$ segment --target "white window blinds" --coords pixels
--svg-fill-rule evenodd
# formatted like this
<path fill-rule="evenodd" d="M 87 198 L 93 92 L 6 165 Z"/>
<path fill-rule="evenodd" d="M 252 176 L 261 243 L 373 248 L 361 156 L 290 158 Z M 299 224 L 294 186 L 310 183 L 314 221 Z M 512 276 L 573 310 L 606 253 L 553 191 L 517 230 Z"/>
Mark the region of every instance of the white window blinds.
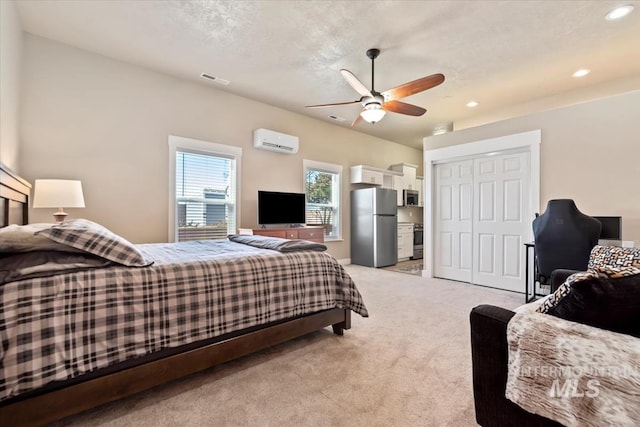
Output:
<path fill-rule="evenodd" d="M 229 234 L 236 233 L 237 203 L 237 155 L 190 148 L 182 145 L 174 147 L 174 185 L 173 204 L 172 208 L 174 212 L 174 241 L 202 240 L 207 239 L 224 239 Z"/>

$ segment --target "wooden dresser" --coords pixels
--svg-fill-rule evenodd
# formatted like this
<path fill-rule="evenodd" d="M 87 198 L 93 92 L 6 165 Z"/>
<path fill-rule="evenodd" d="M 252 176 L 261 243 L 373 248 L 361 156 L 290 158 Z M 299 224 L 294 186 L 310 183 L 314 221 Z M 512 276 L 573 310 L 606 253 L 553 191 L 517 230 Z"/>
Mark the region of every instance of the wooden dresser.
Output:
<path fill-rule="evenodd" d="M 318 226 L 308 226 L 304 227 L 278 228 L 262 228 L 252 229 L 253 235 L 259 235 L 291 239 L 302 239 L 320 243 L 324 243 L 324 227 Z"/>

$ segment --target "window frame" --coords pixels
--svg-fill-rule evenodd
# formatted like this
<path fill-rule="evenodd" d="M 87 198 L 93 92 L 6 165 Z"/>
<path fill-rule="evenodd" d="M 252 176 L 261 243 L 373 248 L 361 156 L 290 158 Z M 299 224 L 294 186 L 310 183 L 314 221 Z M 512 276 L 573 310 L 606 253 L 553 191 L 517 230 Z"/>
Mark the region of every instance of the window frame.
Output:
<path fill-rule="evenodd" d="M 235 159 L 235 224 L 237 230 L 241 216 L 241 183 L 240 179 L 241 175 L 241 166 L 242 148 L 234 146 L 206 141 L 171 135 L 168 136 L 169 151 L 169 178 L 168 241 L 173 243 L 177 241 L 177 219 L 176 188 L 176 155 L 178 151 L 182 151 L 229 158 Z"/>
<path fill-rule="evenodd" d="M 341 165 L 311 160 L 303 159 L 303 189 L 306 197 L 306 176 L 308 170 L 336 174 L 338 177 L 338 182 L 334 187 L 337 192 L 337 194 L 333 196 L 336 204 L 336 212 L 333 219 L 338 223 L 332 225 L 337 228 L 337 232 L 335 236 L 325 236 L 325 241 L 343 241 L 342 234 L 343 230 L 342 221 L 343 211 L 342 204 L 343 166 Z"/>

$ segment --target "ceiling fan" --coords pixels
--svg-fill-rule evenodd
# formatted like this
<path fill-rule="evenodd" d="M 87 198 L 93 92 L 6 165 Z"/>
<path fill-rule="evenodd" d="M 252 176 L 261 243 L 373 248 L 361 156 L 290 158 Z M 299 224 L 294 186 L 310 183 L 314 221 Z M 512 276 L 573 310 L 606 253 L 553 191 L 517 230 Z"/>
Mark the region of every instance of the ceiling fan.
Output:
<path fill-rule="evenodd" d="M 427 112 L 425 108 L 398 101 L 400 99 L 432 88 L 442 83 L 445 79 L 444 74 L 435 74 L 412 81 L 383 92 L 377 92 L 374 88 L 374 62 L 380 53 L 380 49 L 368 49 L 366 54 L 371 60 L 371 91 L 352 73 L 344 68 L 340 70 L 343 77 L 361 96 L 359 100 L 326 104 L 313 105 L 305 106 L 309 108 L 317 108 L 362 103 L 363 109 L 350 126 L 354 126 L 363 120 L 373 124 L 381 120 L 387 111 L 414 116 L 420 116 Z"/>

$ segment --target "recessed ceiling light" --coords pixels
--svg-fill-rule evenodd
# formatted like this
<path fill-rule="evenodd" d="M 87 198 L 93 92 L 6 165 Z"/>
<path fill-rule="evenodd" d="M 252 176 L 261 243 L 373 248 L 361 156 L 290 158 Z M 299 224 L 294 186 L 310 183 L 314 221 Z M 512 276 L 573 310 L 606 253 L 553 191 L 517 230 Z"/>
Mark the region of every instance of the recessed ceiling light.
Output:
<path fill-rule="evenodd" d="M 474 101 L 471 101 L 466 104 L 467 107 L 473 108 L 479 105 L 478 102 Z"/>
<path fill-rule="evenodd" d="M 587 69 L 579 69 L 572 74 L 572 77 L 577 78 L 583 77 L 589 74 L 591 70 Z"/>
<path fill-rule="evenodd" d="M 621 6 L 617 7 L 609 12 L 605 17 L 606 20 L 610 21 L 619 19 L 625 16 L 626 16 L 633 11 L 634 7 L 633 5 L 623 5 L 625 6 Z"/>

